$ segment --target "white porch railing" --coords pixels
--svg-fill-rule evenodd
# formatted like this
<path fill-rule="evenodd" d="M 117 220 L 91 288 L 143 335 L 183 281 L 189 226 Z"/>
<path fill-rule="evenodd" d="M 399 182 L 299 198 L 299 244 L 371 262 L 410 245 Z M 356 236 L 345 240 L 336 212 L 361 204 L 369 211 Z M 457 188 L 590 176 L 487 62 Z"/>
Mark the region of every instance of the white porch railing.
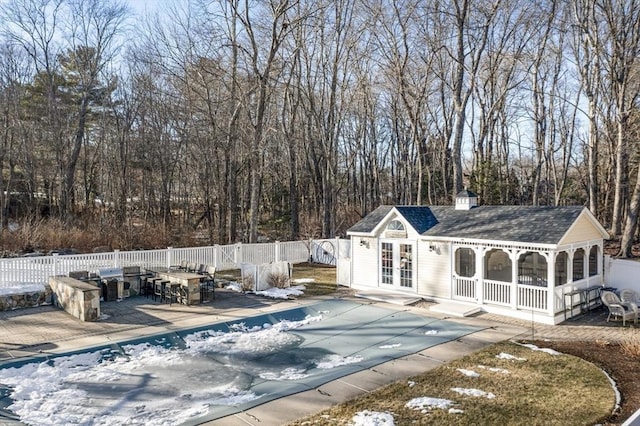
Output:
<path fill-rule="evenodd" d="M 547 287 L 517 284 L 517 308 L 523 310 L 532 310 L 536 311 L 547 312 L 548 308 L 548 291 Z"/>
<path fill-rule="evenodd" d="M 454 277 L 454 297 L 460 299 L 464 299 L 472 301 L 477 301 L 476 288 L 476 279 L 472 278 L 460 277 Z"/>
<path fill-rule="evenodd" d="M 507 306 L 511 305 L 511 283 L 501 282 L 503 281 L 484 280 L 483 294 L 484 302 L 489 303 Z"/>
<path fill-rule="evenodd" d="M 517 284 L 516 291 L 517 298 L 516 303 L 517 309 L 526 310 L 533 310 L 543 312 L 548 312 L 548 291 L 547 287 Z M 482 304 L 488 304 L 504 306 L 513 306 L 512 294 L 513 283 L 507 282 L 488 280 L 484 279 L 482 289 Z M 476 279 L 470 278 L 454 277 L 454 299 L 463 300 L 476 301 Z"/>
<path fill-rule="evenodd" d="M 65 275 L 72 271 L 81 270 L 92 272 L 105 268 L 119 268 L 127 266 L 154 267 L 168 267 L 180 264 L 181 260 L 215 266 L 219 270 L 238 269 L 241 262 L 258 264 L 285 261 L 296 263 L 307 262 L 310 257 L 310 247 L 314 245 L 314 241 L 293 241 L 272 243 L 220 245 L 204 247 L 180 248 L 170 248 L 158 250 L 132 251 L 117 251 L 105 253 L 27 257 L 0 259 L 0 287 L 18 287 L 22 285 L 47 283 L 49 277 L 55 275 Z M 314 261 L 321 262 L 323 258 L 315 258 Z"/>

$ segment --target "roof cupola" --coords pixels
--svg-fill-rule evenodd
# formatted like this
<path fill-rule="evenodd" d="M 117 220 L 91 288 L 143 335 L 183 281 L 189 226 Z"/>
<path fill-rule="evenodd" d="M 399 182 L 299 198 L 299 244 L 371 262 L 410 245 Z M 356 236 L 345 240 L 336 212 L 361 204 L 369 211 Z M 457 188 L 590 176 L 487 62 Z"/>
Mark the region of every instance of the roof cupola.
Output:
<path fill-rule="evenodd" d="M 456 195 L 455 204 L 455 210 L 469 210 L 474 207 L 478 206 L 478 198 L 476 194 L 466 189 L 461 191 Z"/>

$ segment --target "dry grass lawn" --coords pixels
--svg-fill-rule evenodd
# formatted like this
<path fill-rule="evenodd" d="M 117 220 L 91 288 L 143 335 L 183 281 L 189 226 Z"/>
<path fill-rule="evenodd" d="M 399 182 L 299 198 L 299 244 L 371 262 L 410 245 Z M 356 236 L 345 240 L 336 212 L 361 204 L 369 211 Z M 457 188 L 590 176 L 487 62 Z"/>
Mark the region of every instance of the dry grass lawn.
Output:
<path fill-rule="evenodd" d="M 330 294 L 335 293 L 337 289 L 336 278 L 336 268 L 332 266 L 326 265 L 305 263 L 293 264 L 292 285 L 305 285 L 304 295 L 300 296 L 301 298 L 306 297 Z M 241 274 L 239 269 L 219 271 L 215 277 L 240 283 L 241 281 Z M 296 280 L 303 280 L 303 282 L 297 283 Z"/>
<path fill-rule="evenodd" d="M 479 425 L 486 424 L 515 425 L 577 425 L 596 424 L 610 415 L 615 405 L 615 395 L 609 381 L 600 369 L 588 362 L 570 355 L 552 355 L 509 342 L 502 342 L 418 376 L 394 383 L 351 401 L 341 404 L 310 417 L 296 421 L 291 425 L 346 425 L 351 423 L 355 414 L 365 410 L 392 413 L 396 425 L 420 424 L 447 425 Z M 423 397 L 439 398 L 453 401 L 454 413 L 447 409 L 434 409 L 418 410 L 405 407 L 411 399 Z M 494 398 L 479 396 L 466 396 L 456 392 L 452 388 L 474 389 L 493 394 Z M 509 360 L 495 357 L 502 352 L 527 360 Z M 472 377 L 462 373 L 459 369 L 468 370 L 479 373 L 480 377 Z"/>
<path fill-rule="evenodd" d="M 293 267 L 292 285 L 297 285 L 296 280 L 306 280 L 300 284 L 305 285 L 304 297 L 323 295 L 334 293 L 337 289 L 336 280 L 336 268 L 332 266 L 306 263 L 302 263 L 300 264 L 295 264 Z M 314 280 L 306 283 L 307 279 Z"/>

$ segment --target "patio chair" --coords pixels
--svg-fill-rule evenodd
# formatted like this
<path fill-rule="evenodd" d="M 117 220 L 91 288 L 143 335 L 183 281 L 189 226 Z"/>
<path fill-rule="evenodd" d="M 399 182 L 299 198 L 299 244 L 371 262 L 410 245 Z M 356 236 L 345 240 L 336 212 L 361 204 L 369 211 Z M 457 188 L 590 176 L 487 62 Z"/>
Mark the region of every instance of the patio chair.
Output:
<path fill-rule="evenodd" d="M 623 303 L 629 306 L 638 313 L 638 308 L 640 305 L 640 297 L 636 291 L 632 289 L 622 289 L 620 292 L 620 298 Z"/>
<path fill-rule="evenodd" d="M 154 288 L 152 280 L 152 277 L 148 276 L 142 276 L 140 282 L 140 288 L 141 294 L 142 294 L 147 298 L 154 295 Z"/>
<path fill-rule="evenodd" d="M 602 291 L 601 295 L 601 299 L 604 305 L 608 308 L 609 312 L 607 319 L 608 322 L 612 316 L 622 318 L 624 327 L 626 324 L 626 320 L 633 319 L 637 325 L 638 315 L 637 306 L 631 306 L 622 301 L 614 292 L 608 291 Z"/>
<path fill-rule="evenodd" d="M 205 301 L 210 301 L 211 299 L 215 299 L 215 273 L 216 269 L 215 266 L 208 266 L 203 273 L 203 278 L 200 283 L 200 299 L 201 303 Z"/>
<path fill-rule="evenodd" d="M 174 282 L 168 284 L 168 291 L 166 297 L 169 301 L 169 304 L 172 305 L 172 303 L 182 303 L 181 300 L 181 288 L 182 286 L 178 283 L 172 283 Z"/>
<path fill-rule="evenodd" d="M 165 302 L 169 297 L 169 285 L 170 281 L 160 278 L 153 279 L 154 287 L 154 294 L 153 296 L 154 302 L 158 297 L 161 303 Z"/>
<path fill-rule="evenodd" d="M 201 275 L 205 275 L 207 271 L 207 265 L 203 264 L 199 264 L 198 268 L 196 272 L 196 273 Z"/>
<path fill-rule="evenodd" d="M 188 262 L 187 260 L 181 260 L 180 264 L 178 265 L 173 265 L 169 268 L 172 269 L 180 271 L 185 271 L 187 270 Z"/>

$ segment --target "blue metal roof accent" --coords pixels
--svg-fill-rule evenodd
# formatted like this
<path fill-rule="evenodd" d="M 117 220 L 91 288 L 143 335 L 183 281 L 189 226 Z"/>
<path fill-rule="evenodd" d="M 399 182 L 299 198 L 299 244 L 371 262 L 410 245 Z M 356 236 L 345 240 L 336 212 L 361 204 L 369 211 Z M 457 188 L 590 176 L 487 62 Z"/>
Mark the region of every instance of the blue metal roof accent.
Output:
<path fill-rule="evenodd" d="M 438 221 L 430 209 L 425 206 L 396 206 L 397 210 L 408 223 L 420 234 L 422 234 L 429 229 L 438 224 Z"/>

